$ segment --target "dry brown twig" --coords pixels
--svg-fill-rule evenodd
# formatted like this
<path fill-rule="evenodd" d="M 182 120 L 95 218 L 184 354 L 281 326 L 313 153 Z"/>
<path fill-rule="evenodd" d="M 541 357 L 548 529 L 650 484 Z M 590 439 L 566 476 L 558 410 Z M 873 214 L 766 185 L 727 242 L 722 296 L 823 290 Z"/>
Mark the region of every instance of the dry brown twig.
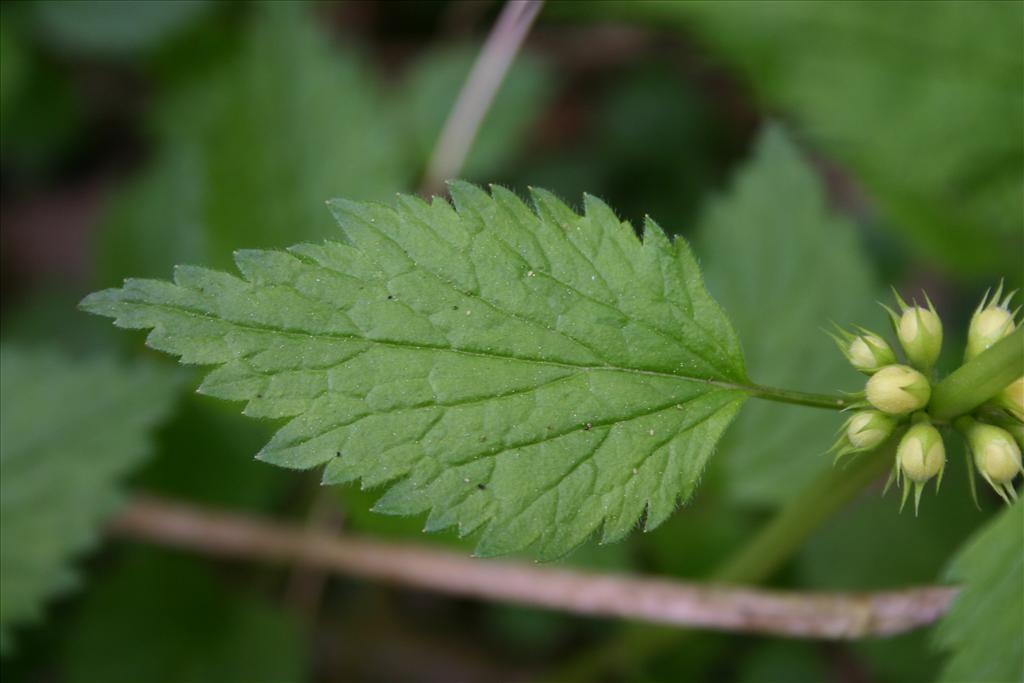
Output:
<path fill-rule="evenodd" d="M 110 529 L 119 536 L 195 550 L 221 557 L 297 564 L 377 581 L 462 596 L 543 607 L 578 614 L 611 617 L 705 629 L 827 639 L 848 639 L 901 633 L 936 621 L 946 610 L 959 589 L 948 586 L 931 586 L 870 593 L 813 593 L 777 591 L 592 573 L 506 561 L 475 559 L 447 551 L 333 535 L 152 498 L 137 498 L 114 521 Z"/>

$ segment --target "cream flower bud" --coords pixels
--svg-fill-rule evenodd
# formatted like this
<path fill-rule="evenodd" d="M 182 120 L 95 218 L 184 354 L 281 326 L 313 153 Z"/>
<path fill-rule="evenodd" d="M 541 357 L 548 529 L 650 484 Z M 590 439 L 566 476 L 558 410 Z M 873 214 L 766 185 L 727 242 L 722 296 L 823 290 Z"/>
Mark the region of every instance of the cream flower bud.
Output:
<path fill-rule="evenodd" d="M 886 366 L 896 362 L 896 357 L 888 343 L 879 336 L 866 332 L 853 338 L 846 348 L 846 356 L 857 370 L 868 374 L 873 373 Z"/>
<path fill-rule="evenodd" d="M 914 489 L 915 507 L 915 515 L 918 510 L 922 492 L 925 484 L 934 477 L 938 476 L 936 487 L 940 484 L 946 460 L 944 442 L 938 430 L 925 420 L 914 425 L 905 433 L 898 446 L 896 457 L 897 479 L 903 478 L 904 489 L 901 505 L 901 510 L 908 497 L 912 484 Z"/>
<path fill-rule="evenodd" d="M 918 306 L 906 307 L 896 324 L 897 334 L 908 359 L 913 366 L 926 371 L 931 369 L 938 357 L 941 350 L 943 334 L 941 321 L 934 310 Z"/>
<path fill-rule="evenodd" d="M 1010 384 L 995 398 L 994 403 L 998 406 L 1005 409 L 1019 421 L 1024 422 L 1024 375 Z"/>
<path fill-rule="evenodd" d="M 1013 332 L 1015 328 L 1014 316 L 1008 308 L 1012 293 L 1000 302 L 1002 291 L 1002 284 L 990 300 L 987 292 L 981 303 L 975 311 L 970 322 L 964 360 L 971 360 L 1001 339 Z"/>
<path fill-rule="evenodd" d="M 1022 464 L 1021 450 L 1010 433 L 999 427 L 975 421 L 969 420 L 964 431 L 973 456 L 975 466 L 980 474 L 1001 497 L 1008 502 L 1010 498 L 1016 499 L 1016 492 L 1011 483 L 1016 476 L 1023 471 Z"/>
<path fill-rule="evenodd" d="M 874 448 L 885 442 L 892 433 L 896 425 L 895 421 L 887 415 L 879 411 L 862 411 L 855 414 L 848 422 L 846 429 L 846 437 L 849 443 L 854 449 L 863 450 Z"/>
<path fill-rule="evenodd" d="M 934 477 L 942 471 L 946 460 L 944 444 L 941 435 L 936 428 L 929 423 L 925 422 L 916 424 L 909 429 L 900 441 L 897 451 L 897 458 L 902 476 L 916 483 L 924 483 Z"/>
<path fill-rule="evenodd" d="M 898 415 L 920 410 L 927 405 L 931 395 L 931 387 L 926 377 L 918 371 L 903 365 L 890 365 L 880 370 L 869 379 L 866 386 L 866 398 L 873 406 L 886 413 Z"/>

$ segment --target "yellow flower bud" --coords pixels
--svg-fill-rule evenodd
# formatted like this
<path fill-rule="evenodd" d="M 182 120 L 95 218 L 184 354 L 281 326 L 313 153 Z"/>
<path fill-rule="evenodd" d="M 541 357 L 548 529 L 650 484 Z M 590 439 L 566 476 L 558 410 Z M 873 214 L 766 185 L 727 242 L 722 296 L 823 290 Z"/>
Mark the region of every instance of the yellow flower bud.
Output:
<path fill-rule="evenodd" d="M 1018 474 L 1023 473 L 1021 451 L 1011 434 L 1002 428 L 968 419 L 957 423 L 962 426 L 973 456 L 975 466 L 980 474 L 999 495 L 1007 502 L 1016 498 L 1016 492 L 1011 483 Z"/>
<path fill-rule="evenodd" d="M 904 487 L 901 508 L 906 502 L 912 484 L 914 488 L 915 508 L 916 515 L 924 485 L 932 478 L 938 476 L 936 487 L 939 485 L 946 461 L 944 442 L 941 435 L 935 427 L 926 421 L 913 425 L 904 435 L 899 444 L 896 455 L 897 477 L 903 479 Z"/>
<path fill-rule="evenodd" d="M 883 412 L 897 415 L 909 413 L 923 408 L 927 405 L 931 395 L 931 387 L 926 377 L 916 370 L 904 365 L 890 365 L 880 370 L 869 379 L 866 386 L 866 397 L 871 404 Z"/>
<path fill-rule="evenodd" d="M 858 328 L 860 334 L 854 334 L 837 325 L 834 332 L 828 332 L 835 342 L 840 350 L 855 369 L 866 374 L 871 374 L 888 365 L 896 363 L 896 356 L 889 344 L 880 336 L 863 328 Z"/>
<path fill-rule="evenodd" d="M 1008 307 L 1012 293 L 1000 302 L 1002 291 L 1001 284 L 990 300 L 987 293 L 973 315 L 969 326 L 967 342 L 965 353 L 965 360 L 971 360 L 1001 339 L 1013 332 L 1015 328 L 1014 317 Z"/>
<path fill-rule="evenodd" d="M 873 373 L 886 366 L 896 362 L 896 357 L 888 343 L 879 336 L 869 333 L 864 334 L 854 337 L 847 347 L 846 354 L 852 365 L 859 371 L 867 373 Z"/>
<path fill-rule="evenodd" d="M 1019 421 L 1024 422 L 1024 375 L 1010 384 L 995 398 L 994 403 L 1000 407 L 1005 409 Z"/>
<path fill-rule="evenodd" d="M 941 435 L 935 427 L 926 422 L 914 425 L 909 429 L 901 440 L 897 452 L 897 456 L 900 469 L 903 476 L 914 482 L 923 484 L 941 472 L 946 461 L 944 444 Z"/>
<path fill-rule="evenodd" d="M 979 469 L 985 472 L 993 483 L 1005 483 L 1011 481 L 1021 471 L 1021 455 L 1018 447 L 1007 433 L 1004 439 L 990 441 L 975 457 Z"/>
<path fill-rule="evenodd" d="M 938 357 L 941 350 L 943 334 L 941 321 L 935 311 L 918 306 L 913 306 L 905 309 L 899 319 L 897 326 L 897 333 L 905 353 L 911 364 L 918 368 L 926 371 L 931 369 Z"/>
<path fill-rule="evenodd" d="M 895 421 L 884 413 L 877 411 L 862 411 L 855 414 L 849 421 L 846 428 L 846 436 L 849 443 L 854 449 L 863 450 L 874 448 L 882 444 L 892 433 L 895 427 Z"/>

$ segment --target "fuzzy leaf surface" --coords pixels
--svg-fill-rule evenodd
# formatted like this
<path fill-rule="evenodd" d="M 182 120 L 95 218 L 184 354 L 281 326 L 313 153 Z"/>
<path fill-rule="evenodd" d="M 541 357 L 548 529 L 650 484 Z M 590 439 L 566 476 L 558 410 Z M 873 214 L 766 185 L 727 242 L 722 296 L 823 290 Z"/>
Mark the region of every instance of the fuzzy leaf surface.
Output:
<path fill-rule="evenodd" d="M 1010 508 L 1005 510 L 968 541 L 947 568 L 946 579 L 962 585 L 963 589 L 937 627 L 936 643 L 952 653 L 938 680 L 945 682 L 968 681 L 1018 681 L 1024 679 L 1024 572 L 1024 504 L 1018 501 Z"/>
<path fill-rule="evenodd" d="M 75 579 L 68 562 L 94 542 L 100 526 L 118 503 L 118 481 L 147 454 L 150 429 L 167 414 L 176 391 L 175 374 L 149 366 L 126 367 L 105 359 L 77 361 L 53 351 L 4 346 L 0 351 L 0 429 L 3 435 L 0 459 L 0 643 L 5 651 L 11 646 L 10 627 L 39 618 L 45 600 L 71 587 Z"/>
<path fill-rule="evenodd" d="M 375 509 L 394 514 L 428 513 L 427 530 L 456 526 L 462 534 L 481 530 L 477 553 L 489 555 L 527 548 L 544 559 L 562 556 L 601 527 L 606 541 L 622 538 L 644 515 L 647 529 L 657 526 L 692 492 L 715 443 L 745 397 L 746 374 L 738 341 L 724 313 L 705 291 L 695 259 L 684 240 L 671 241 L 649 220 L 643 241 L 602 202 L 587 196 L 582 217 L 544 190 L 533 191 L 534 211 L 509 191 L 496 187 L 491 195 L 469 184 L 453 183 L 454 204 L 399 196 L 396 207 L 338 200 L 329 204 L 348 242 L 296 246 L 287 251 L 241 251 L 235 255 L 241 277 L 201 268 L 178 267 L 174 281 L 129 280 L 123 288 L 94 293 L 83 302 L 85 310 L 112 317 L 124 328 L 153 328 L 147 343 L 191 363 L 217 365 L 200 390 L 223 399 L 247 401 L 247 415 L 289 419 L 258 457 L 293 469 L 323 466 L 326 484 L 361 480 L 364 487 L 391 485 Z"/>

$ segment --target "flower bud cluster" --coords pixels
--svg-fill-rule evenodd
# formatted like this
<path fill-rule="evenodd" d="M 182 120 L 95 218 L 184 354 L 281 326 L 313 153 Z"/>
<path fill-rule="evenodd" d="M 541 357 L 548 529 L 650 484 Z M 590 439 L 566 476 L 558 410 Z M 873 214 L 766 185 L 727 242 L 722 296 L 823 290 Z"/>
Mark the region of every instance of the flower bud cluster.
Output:
<path fill-rule="evenodd" d="M 854 369 L 868 376 L 864 390 L 852 404 L 853 413 L 845 422 L 832 449 L 838 457 L 877 448 L 900 432 L 891 481 L 903 489 L 901 510 L 913 488 L 916 514 L 924 486 L 934 478 L 939 489 L 946 462 L 946 450 L 942 435 L 928 412 L 935 364 L 942 350 L 943 325 L 928 295 L 924 295 L 926 305 L 908 304 L 896 293 L 897 311 L 887 307 L 902 353 L 902 362 L 884 337 L 861 327 L 854 333 L 839 328 L 831 335 Z M 1012 481 L 1023 472 L 1021 451 L 1024 446 L 1024 377 L 1020 377 L 971 415 L 960 417 L 954 424 L 966 440 L 975 470 L 1007 502 L 1018 497 Z M 1001 285 L 990 298 L 987 292 L 971 318 L 964 357 L 967 363 L 1015 331 L 1018 310 L 1009 310 L 1013 292 L 1004 297 Z"/>

